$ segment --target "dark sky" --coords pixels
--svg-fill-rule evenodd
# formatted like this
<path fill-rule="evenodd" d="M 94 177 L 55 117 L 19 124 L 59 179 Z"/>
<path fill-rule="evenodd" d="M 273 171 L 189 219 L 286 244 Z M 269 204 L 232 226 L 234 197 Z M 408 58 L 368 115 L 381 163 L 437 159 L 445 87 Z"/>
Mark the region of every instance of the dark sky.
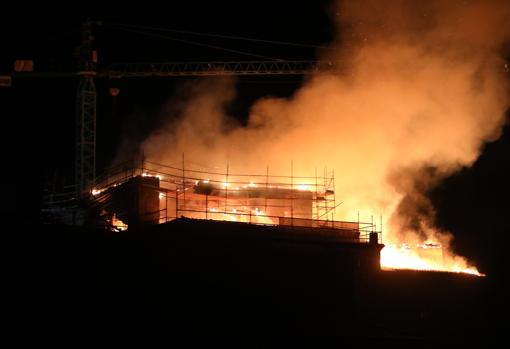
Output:
<path fill-rule="evenodd" d="M 0 25 L 0 71 L 9 71 L 14 59 L 34 59 L 36 69 L 74 69 L 74 48 L 79 43 L 81 22 L 88 16 L 106 23 L 95 30 L 100 67 L 118 61 L 217 61 L 258 59 L 253 57 L 117 30 L 110 23 L 119 23 L 292 42 L 321 46 L 333 39 L 333 27 L 328 16 L 328 1 L 310 1 L 305 3 L 268 1 L 227 3 L 212 1 L 162 5 L 146 3 L 133 5 L 124 2 L 107 11 L 96 6 L 80 11 L 81 4 L 72 4 L 73 8 L 49 7 L 24 9 L 21 5 L 4 11 Z M 72 79 L 40 79 L 36 80 L 14 80 L 11 88 L 0 88 L 0 114 L 2 118 L 2 139 L 4 158 L 5 196 L 10 204 L 3 211 L 29 219 L 37 216 L 42 185 L 53 177 L 60 183 L 71 182 L 73 163 L 75 98 L 77 81 Z M 509 219 L 510 131 L 506 126 L 501 139 L 489 144 L 473 167 L 451 177 L 430 194 L 437 209 L 439 223 L 456 234 L 455 246 L 459 252 L 472 259 L 485 270 L 500 270 L 504 244 L 510 231 Z M 174 91 L 179 79 L 151 79 L 128 81 L 98 81 L 98 168 L 106 166 L 114 157 L 122 135 L 130 134 L 141 139 L 157 121 L 159 107 Z M 241 119 L 245 118 L 250 102 L 263 95 L 290 95 L 300 84 L 296 77 L 262 78 L 252 77 L 239 80 L 239 96 L 231 111 Z M 283 46 L 169 33 L 173 38 L 195 41 L 270 57 L 299 60 L 316 58 L 314 48 Z M 110 97 L 107 90 L 113 86 L 121 88 L 117 98 Z"/>

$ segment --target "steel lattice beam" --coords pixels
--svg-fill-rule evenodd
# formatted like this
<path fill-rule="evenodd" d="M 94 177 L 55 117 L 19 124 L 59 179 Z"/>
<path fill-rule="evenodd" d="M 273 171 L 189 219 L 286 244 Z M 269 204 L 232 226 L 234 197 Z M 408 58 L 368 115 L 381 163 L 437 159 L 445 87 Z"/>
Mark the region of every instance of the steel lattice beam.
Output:
<path fill-rule="evenodd" d="M 317 73 L 327 68 L 327 64 L 311 61 L 250 61 L 248 62 L 174 62 L 152 63 L 121 63 L 113 64 L 105 70 L 98 73 L 100 77 L 118 78 L 141 77 L 165 77 L 188 76 L 205 76 L 228 75 L 299 75 Z"/>

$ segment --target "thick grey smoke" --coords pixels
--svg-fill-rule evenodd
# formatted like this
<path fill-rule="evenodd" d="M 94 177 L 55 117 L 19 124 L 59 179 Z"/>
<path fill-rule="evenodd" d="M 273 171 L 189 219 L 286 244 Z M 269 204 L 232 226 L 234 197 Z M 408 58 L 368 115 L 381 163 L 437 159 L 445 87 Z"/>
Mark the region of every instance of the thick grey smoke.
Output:
<path fill-rule="evenodd" d="M 497 138 L 504 121 L 504 114 L 509 105 L 509 75 L 500 54 L 504 42 L 510 38 L 510 3 L 506 1 L 368 1 L 339 2 L 332 7 L 332 14 L 338 26 L 338 41 L 332 44 L 341 49 L 321 52 L 322 59 L 333 63 L 339 70 L 311 77 L 290 99 L 268 98 L 259 100 L 252 107 L 247 126 L 239 126 L 225 112 L 225 108 L 235 97 L 235 81 L 228 79 L 214 79 L 201 81 L 184 89 L 187 93 L 181 104 L 171 110 L 172 121 L 153 133 L 142 145 L 146 156 L 158 162 L 169 163 L 179 162 L 182 152 L 195 162 L 213 166 L 222 166 L 228 162 L 232 172 L 264 172 L 267 165 L 273 174 L 288 174 L 293 160 L 295 174 L 313 175 L 315 168 L 331 167 L 335 169 L 336 195 L 343 203 L 337 213 L 337 219 L 355 219 L 359 210 L 364 218 L 381 214 L 386 218 L 386 239 L 395 242 L 413 239 L 442 239 L 432 225 L 434 210 L 423 193 L 439 180 L 476 160 L 484 143 Z"/>

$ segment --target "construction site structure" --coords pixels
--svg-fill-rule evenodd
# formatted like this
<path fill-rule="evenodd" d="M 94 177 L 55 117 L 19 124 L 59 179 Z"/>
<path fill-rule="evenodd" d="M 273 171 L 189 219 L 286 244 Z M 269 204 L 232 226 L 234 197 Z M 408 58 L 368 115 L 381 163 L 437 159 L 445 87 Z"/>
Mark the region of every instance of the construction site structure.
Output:
<path fill-rule="evenodd" d="M 102 225 L 113 230 L 124 230 L 128 228 L 165 223 L 182 217 L 204 220 L 225 221 L 263 225 L 286 227 L 296 230 L 318 231 L 336 236 L 352 242 L 370 242 L 378 243 L 381 239 L 381 231 L 377 232 L 373 223 L 338 221 L 334 216 L 336 205 L 334 185 L 334 173 L 324 170 L 322 176 L 306 177 L 278 175 L 269 174 L 269 169 L 263 174 L 246 174 L 230 173 L 227 164 L 225 172 L 212 171 L 202 166 L 187 164 L 183 161 L 178 167 L 137 159 L 114 166 L 97 178 L 96 186 L 91 190 L 86 200 L 78 200 L 70 194 L 67 199 L 61 196 L 48 198 L 48 212 L 59 212 L 53 208 L 67 204 L 75 206 L 67 212 L 75 213 L 64 215 L 68 224 L 86 224 L 85 214 L 76 214 L 76 202 L 82 202 L 86 212 L 95 215 L 87 221 Z"/>

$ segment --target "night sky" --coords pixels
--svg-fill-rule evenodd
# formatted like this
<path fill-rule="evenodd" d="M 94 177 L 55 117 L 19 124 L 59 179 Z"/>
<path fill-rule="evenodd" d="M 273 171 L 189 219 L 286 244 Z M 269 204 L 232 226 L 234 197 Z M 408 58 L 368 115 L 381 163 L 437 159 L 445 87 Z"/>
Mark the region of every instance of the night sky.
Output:
<path fill-rule="evenodd" d="M 71 71 L 74 67 L 73 50 L 80 40 L 80 24 L 87 16 L 105 23 L 95 30 L 100 68 L 115 62 L 257 60 L 258 58 L 189 44 L 168 39 L 154 38 L 118 29 L 117 23 L 299 43 L 314 46 L 326 45 L 334 37 L 328 1 L 314 1 L 299 5 L 295 2 L 240 2 L 233 4 L 213 1 L 203 3 L 167 4 L 164 9 L 158 4 L 119 4 L 118 10 L 91 9 L 67 8 L 24 9 L 14 8 L 4 12 L 0 26 L 0 71 L 10 71 L 14 59 L 34 59 L 35 70 L 57 69 Z M 76 79 L 13 80 L 12 87 L 0 89 L 0 104 L 2 120 L 5 190 L 4 213 L 27 220 L 37 220 L 43 184 L 54 181 L 60 185 L 72 182 Z M 438 224 L 455 234 L 454 247 L 461 255 L 465 255 L 486 273 L 501 273 L 510 227 L 508 216 L 510 192 L 510 128 L 506 126 L 500 139 L 486 145 L 481 156 L 472 168 L 465 169 L 447 179 L 429 194 L 437 210 Z M 158 123 L 159 107 L 171 96 L 183 78 L 119 81 L 98 80 L 97 151 L 98 171 L 111 163 L 118 151 L 122 136 L 141 141 Z M 239 97 L 231 108 L 231 114 L 245 122 L 250 104 L 263 95 L 289 96 L 301 85 L 300 77 L 249 77 L 238 80 Z M 314 47 L 274 45 L 245 41 L 195 36 L 181 33 L 163 33 L 179 40 L 189 40 L 274 58 L 304 60 L 317 58 Z M 109 87 L 120 87 L 120 95 L 114 98 L 108 94 Z"/>

